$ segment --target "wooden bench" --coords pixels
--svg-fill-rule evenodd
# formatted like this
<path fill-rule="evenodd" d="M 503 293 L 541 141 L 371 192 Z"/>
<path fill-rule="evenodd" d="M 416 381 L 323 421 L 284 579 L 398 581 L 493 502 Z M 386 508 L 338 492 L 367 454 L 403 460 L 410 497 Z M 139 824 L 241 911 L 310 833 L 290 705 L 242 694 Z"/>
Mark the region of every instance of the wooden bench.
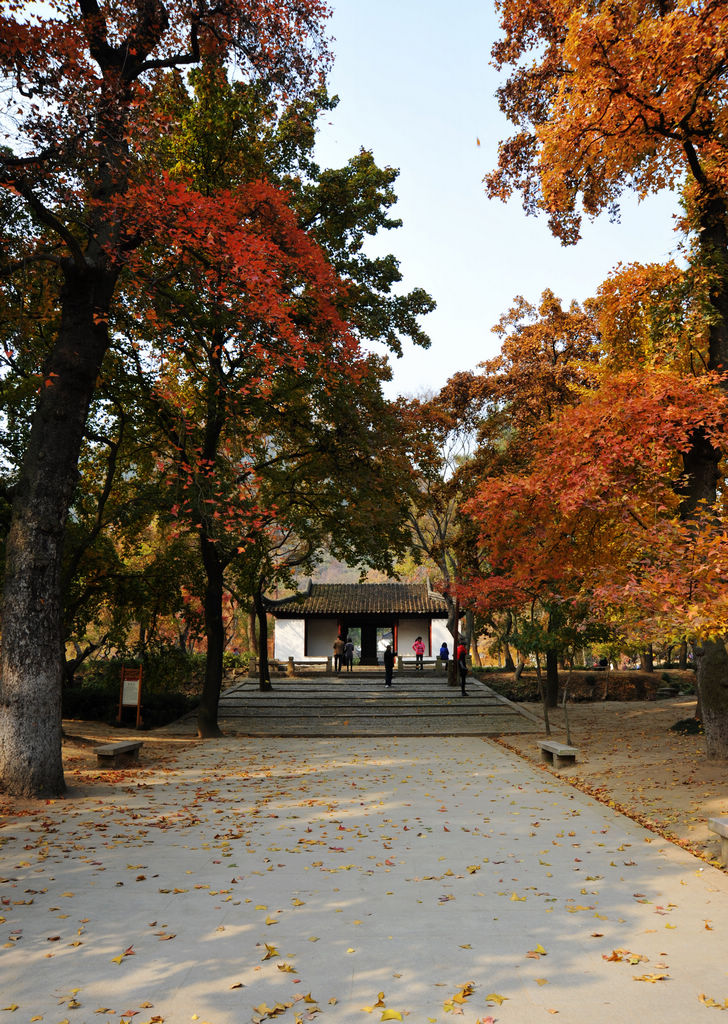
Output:
<path fill-rule="evenodd" d="M 541 760 L 548 763 L 552 763 L 554 767 L 559 768 L 575 763 L 578 751 L 576 748 L 551 740 L 543 740 L 538 743 L 541 750 Z"/>
<path fill-rule="evenodd" d="M 711 818 L 708 822 L 709 829 L 720 837 L 721 844 L 719 859 L 724 866 L 728 867 L 728 819 Z"/>
<path fill-rule="evenodd" d="M 115 768 L 137 762 L 139 755 L 139 749 L 144 745 L 142 741 L 119 742 L 101 745 L 95 748 L 95 751 L 99 765 Z"/>

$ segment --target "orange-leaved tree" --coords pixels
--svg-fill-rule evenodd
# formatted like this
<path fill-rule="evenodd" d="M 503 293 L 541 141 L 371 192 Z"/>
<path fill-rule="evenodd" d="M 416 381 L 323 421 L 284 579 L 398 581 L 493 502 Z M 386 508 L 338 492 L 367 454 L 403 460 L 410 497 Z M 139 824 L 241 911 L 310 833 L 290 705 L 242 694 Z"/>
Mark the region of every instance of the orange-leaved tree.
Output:
<path fill-rule="evenodd" d="M 322 31 L 328 10 L 319 0 L 218 0 L 101 4 L 94 0 L 51 1 L 29 14 L 22 3 L 6 4 L 0 16 L 0 69 L 7 86 L 3 94 L 6 143 L 0 155 L 0 185 L 29 228 L 18 260 L 0 262 L 3 278 L 16 273 L 29 259 L 47 263 L 58 280 L 58 323 L 39 385 L 34 419 L 18 481 L 8 542 L 4 601 L 0 733 L 0 776 L 9 792 L 28 796 L 55 795 L 64 789 L 61 759 L 59 571 L 64 526 L 76 481 L 76 469 L 88 408 L 110 337 L 109 318 L 113 314 L 119 278 L 142 243 L 164 234 L 182 247 L 187 239 L 200 243 L 194 208 L 200 203 L 203 224 L 211 218 L 215 204 L 223 222 L 229 219 L 230 196 L 226 190 L 205 196 L 150 169 L 144 158 L 151 141 L 167 130 L 169 123 L 154 101 L 155 90 L 166 75 L 197 66 L 204 55 L 231 62 L 241 74 L 268 76 L 284 94 L 318 77 L 326 61 Z M 255 263 L 258 247 L 254 237 L 245 243 L 241 229 L 233 258 Z"/>
<path fill-rule="evenodd" d="M 491 574 L 471 579 L 465 589 L 468 598 L 485 607 L 505 599 L 526 602 L 543 592 L 581 608 L 587 605 L 593 618 L 605 621 L 632 640 L 687 633 L 699 642 L 728 630 L 728 595 L 724 586 L 728 564 L 728 520 L 724 501 L 700 506 L 689 521 L 681 517 L 682 453 L 689 448 L 693 431 L 700 425 L 713 445 L 725 445 L 728 405 L 719 377 L 708 375 L 689 379 L 671 370 L 639 370 L 606 376 L 600 387 L 585 394 L 579 403 L 567 407 L 534 437 L 529 469 L 486 482 L 466 507 L 478 525 L 480 545 L 488 552 Z M 713 693 L 707 688 L 701 691 L 708 756 L 728 756 L 728 737 L 723 716 L 714 713 Z"/>
<path fill-rule="evenodd" d="M 470 461 L 458 470 L 458 488 L 466 497 L 478 489 L 488 489 L 510 474 L 527 472 L 532 462 L 534 437 L 567 406 L 576 402 L 584 389 L 591 386 L 596 374 L 597 326 L 593 311 L 574 302 L 567 310 L 553 293 L 546 290 L 537 306 L 520 297 L 494 328 L 502 340 L 501 354 L 481 365 L 482 373 L 468 377 L 467 384 L 455 376 L 443 392 L 468 410 L 478 444 Z M 491 580 L 490 586 L 496 588 L 498 600 L 476 602 L 478 611 L 487 618 L 499 611 L 512 619 L 524 605 L 532 607 L 534 600 L 545 599 L 550 593 L 545 579 L 538 579 L 533 586 L 512 588 L 493 561 L 481 532 L 480 543 L 470 544 L 469 566 L 463 565 L 462 579 Z M 557 647 L 554 632 L 558 614 L 548 614 L 551 636 L 546 647 L 549 700 L 555 704 L 558 681 Z M 473 591 L 466 587 L 460 591 L 466 605 L 472 599 Z"/>
<path fill-rule="evenodd" d="M 502 109 L 518 128 L 515 134 L 501 145 L 498 168 L 486 178 L 489 194 L 505 198 L 519 191 L 529 212 L 545 211 L 555 234 L 568 244 L 578 240 L 581 216 L 617 211 L 620 194 L 628 188 L 641 197 L 669 187 L 683 189 L 686 202 L 686 223 L 696 238 L 694 261 L 710 311 L 706 341 L 707 369 L 722 372 L 728 367 L 728 56 L 724 42 L 728 31 L 728 7 L 713 0 L 613 0 L 575 7 L 561 0 L 501 0 L 500 10 L 502 34 L 492 49 L 496 63 L 510 75 L 498 92 Z M 690 517 L 703 501 L 714 502 L 718 494 L 721 454 L 698 422 L 682 455 L 685 472 L 683 517 Z M 703 644 L 697 677 L 718 694 L 716 673 L 728 679 L 728 658 L 722 638 L 713 636 Z M 728 716 L 728 697 L 721 712 Z"/>

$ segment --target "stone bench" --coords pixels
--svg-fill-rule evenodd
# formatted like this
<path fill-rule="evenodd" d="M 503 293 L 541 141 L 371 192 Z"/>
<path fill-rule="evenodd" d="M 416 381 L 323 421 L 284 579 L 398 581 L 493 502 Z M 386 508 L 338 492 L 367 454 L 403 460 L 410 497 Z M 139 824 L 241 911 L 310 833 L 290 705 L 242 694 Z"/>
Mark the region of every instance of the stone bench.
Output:
<path fill-rule="evenodd" d="M 728 867 L 728 818 L 711 818 L 708 822 L 709 829 L 720 837 L 721 845 L 719 859 L 724 866 Z"/>
<path fill-rule="evenodd" d="M 552 763 L 557 769 L 576 762 L 576 758 L 578 751 L 576 748 L 551 740 L 543 740 L 538 743 L 541 750 L 541 760 L 548 763 Z"/>
<path fill-rule="evenodd" d="M 118 767 L 127 765 L 138 761 L 139 751 L 143 744 L 142 740 L 103 744 L 95 748 L 98 763 L 107 767 Z"/>

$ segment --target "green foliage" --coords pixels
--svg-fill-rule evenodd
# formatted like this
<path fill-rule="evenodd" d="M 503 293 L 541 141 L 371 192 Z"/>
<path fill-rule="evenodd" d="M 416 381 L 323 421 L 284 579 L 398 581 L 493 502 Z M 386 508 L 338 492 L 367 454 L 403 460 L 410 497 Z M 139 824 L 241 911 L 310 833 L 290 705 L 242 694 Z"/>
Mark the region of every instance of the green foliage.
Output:
<path fill-rule="evenodd" d="M 173 722 L 196 706 L 201 677 L 204 670 L 204 655 L 186 655 L 182 650 L 169 646 L 145 658 L 142 676 L 142 719 L 145 727 L 152 728 Z M 78 674 L 77 685 L 63 688 L 63 717 L 115 723 L 118 713 L 122 665 L 131 666 L 131 659 L 90 660 Z M 124 714 L 128 717 L 131 712 L 127 708 Z"/>
<path fill-rule="evenodd" d="M 142 694 L 167 693 L 178 690 L 183 691 L 193 691 L 197 688 L 204 670 L 204 655 L 191 655 L 172 645 L 163 645 L 157 650 L 148 653 L 143 662 L 142 681 Z M 89 661 L 79 673 L 82 687 L 96 684 L 108 687 L 116 687 L 117 699 L 122 666 L 129 667 L 135 663 L 133 659 L 115 659 Z"/>
<path fill-rule="evenodd" d="M 501 695 L 515 702 L 540 702 L 537 678 L 533 672 L 523 673 L 517 681 L 512 673 L 493 673 L 474 667 L 472 673 Z M 631 671 L 629 672 L 609 672 L 609 699 L 620 701 L 644 700 L 653 698 L 656 688 L 654 674 Z M 592 673 L 573 670 L 568 691 L 568 702 L 588 702 L 601 700 L 608 673 L 604 673 L 599 677 Z M 567 679 L 564 673 L 562 681 Z"/>

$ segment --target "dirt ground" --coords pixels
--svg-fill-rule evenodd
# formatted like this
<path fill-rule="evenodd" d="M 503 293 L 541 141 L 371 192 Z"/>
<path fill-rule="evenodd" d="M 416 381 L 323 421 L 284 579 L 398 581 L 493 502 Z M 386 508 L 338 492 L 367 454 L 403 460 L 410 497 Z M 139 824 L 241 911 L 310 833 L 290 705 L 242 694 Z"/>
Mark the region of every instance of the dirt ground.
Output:
<path fill-rule="evenodd" d="M 694 714 L 695 698 L 679 697 L 660 701 L 578 703 L 568 706 L 572 743 L 579 751 L 576 766 L 557 770 L 541 764 L 534 734 L 503 736 L 498 742 L 544 770 L 555 774 L 699 856 L 715 864 L 720 842 L 707 827 L 709 817 L 728 817 L 728 762 L 708 762 L 705 758 L 703 737 L 671 733 L 669 726 Z M 130 772 L 141 782 L 145 772 L 166 767 L 180 751 L 201 742 L 170 731 L 138 733 L 93 722 L 65 720 L 64 763 L 69 798 L 100 793 L 128 781 Z M 139 766 L 116 771 L 99 767 L 92 748 L 101 742 L 143 738 Z M 21 803 L 0 796 L 0 815 L 37 813 L 37 803 Z M 559 708 L 551 713 L 554 738 L 565 739 L 563 711 Z M 538 705 L 529 704 L 530 711 L 539 711 Z"/>
<path fill-rule="evenodd" d="M 580 703 L 568 706 L 572 745 L 579 750 L 576 765 L 558 770 L 540 763 L 540 753 L 533 736 L 505 736 L 499 742 L 538 766 L 568 780 L 579 789 L 616 808 L 650 829 L 715 864 L 721 842 L 708 828 L 709 817 L 728 817 L 728 762 L 710 762 L 705 759 L 704 738 L 699 735 L 684 736 L 670 731 L 671 724 L 695 715 L 695 698 L 682 696 L 666 700 Z M 550 712 L 553 737 L 565 742 L 564 717 L 562 709 Z M 528 704 L 531 711 L 540 711 L 538 704 Z"/>

